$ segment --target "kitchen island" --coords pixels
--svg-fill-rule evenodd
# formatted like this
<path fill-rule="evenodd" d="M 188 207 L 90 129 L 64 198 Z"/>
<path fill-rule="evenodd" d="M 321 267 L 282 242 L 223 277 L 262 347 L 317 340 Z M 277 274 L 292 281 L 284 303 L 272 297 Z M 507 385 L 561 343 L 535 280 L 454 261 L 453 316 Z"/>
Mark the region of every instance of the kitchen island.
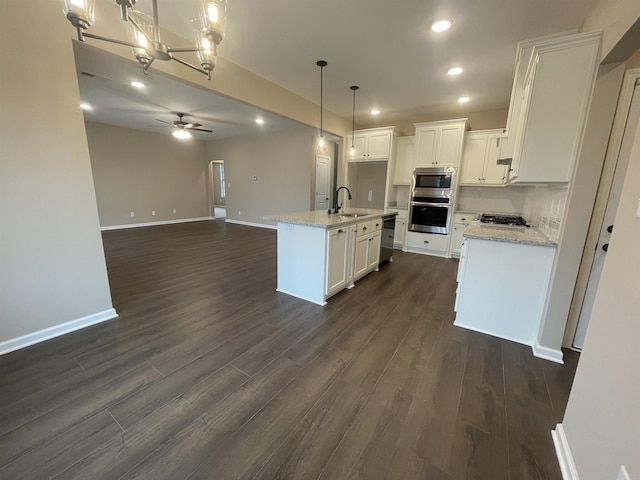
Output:
<path fill-rule="evenodd" d="M 378 269 L 383 222 L 382 217 L 398 214 L 394 211 L 365 209 L 348 209 L 337 214 L 329 214 L 324 210 L 289 213 L 264 217 L 277 222 L 277 257 L 278 291 L 324 306 L 327 299 L 345 288 L 352 288 L 357 280 L 370 272 Z"/>
<path fill-rule="evenodd" d="M 556 245 L 536 228 L 472 225 L 466 228 L 458 272 L 458 288 L 455 307 L 456 313 L 455 325 L 531 346 L 536 356 L 550 358 L 537 345 L 537 337 L 543 312 L 556 249 Z"/>

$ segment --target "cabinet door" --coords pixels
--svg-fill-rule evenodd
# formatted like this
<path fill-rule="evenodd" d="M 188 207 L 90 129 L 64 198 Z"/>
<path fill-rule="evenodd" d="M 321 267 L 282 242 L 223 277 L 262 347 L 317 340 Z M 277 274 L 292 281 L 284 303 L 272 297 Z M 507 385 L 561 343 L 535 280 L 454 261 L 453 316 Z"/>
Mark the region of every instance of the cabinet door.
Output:
<path fill-rule="evenodd" d="M 438 134 L 438 138 L 435 163 L 439 165 L 450 165 L 457 166 L 459 162 L 463 137 L 464 133 L 463 127 L 459 125 L 447 126 L 441 128 Z"/>
<path fill-rule="evenodd" d="M 390 158 L 391 152 L 392 136 L 391 131 L 384 131 L 382 132 L 370 132 L 368 135 L 367 160 L 385 160 Z"/>
<path fill-rule="evenodd" d="M 340 290 L 347 285 L 349 251 L 348 230 L 343 228 L 327 231 L 328 239 L 327 272 L 327 278 L 326 293 L 329 295 Z"/>
<path fill-rule="evenodd" d="M 467 226 L 459 224 L 458 225 L 454 225 L 453 230 L 451 242 L 452 242 L 451 251 L 452 255 L 460 255 L 464 239 L 463 235 L 465 230 Z"/>
<path fill-rule="evenodd" d="M 355 153 L 353 157 L 349 156 L 349 161 L 366 161 L 366 153 L 367 134 L 363 133 L 356 133 L 348 136 L 350 137 L 353 135 L 353 137 L 347 140 L 353 142 L 353 146 L 355 146 Z"/>
<path fill-rule="evenodd" d="M 435 127 L 431 128 L 423 128 L 416 130 L 415 140 L 416 144 L 415 149 L 416 149 L 415 156 L 415 164 L 411 166 L 411 171 L 417 165 L 434 164 L 436 161 L 436 149 L 438 128 Z"/>
<path fill-rule="evenodd" d="M 405 242 L 406 228 L 406 219 L 397 218 L 395 227 L 394 236 L 394 246 L 399 247 L 404 247 Z"/>
<path fill-rule="evenodd" d="M 414 155 L 414 137 L 402 137 L 397 139 L 394 172 L 394 184 L 399 185 L 408 185 L 411 183 L 412 167 Z"/>
<path fill-rule="evenodd" d="M 487 151 L 488 137 L 485 135 L 468 134 L 466 138 L 463 152 L 461 169 L 460 174 L 460 185 L 477 184 L 482 183 L 484 163 Z"/>
<path fill-rule="evenodd" d="M 367 272 L 368 266 L 368 259 L 369 235 L 365 235 L 357 237 L 356 242 L 355 248 L 354 271 L 354 276 L 356 280 L 361 277 Z"/>
<path fill-rule="evenodd" d="M 381 231 L 378 231 L 370 235 L 369 240 L 368 253 L 367 251 L 368 261 L 367 270 L 371 271 L 377 269 L 379 263 L 381 243 Z"/>
<path fill-rule="evenodd" d="M 502 135 L 490 135 L 487 140 L 487 146 L 485 158 L 485 165 L 482 177 L 483 179 L 483 184 L 490 185 L 502 185 L 506 182 L 507 166 L 503 165 L 498 165 L 496 161 L 500 158 L 502 143 L 506 142 L 506 136 Z"/>

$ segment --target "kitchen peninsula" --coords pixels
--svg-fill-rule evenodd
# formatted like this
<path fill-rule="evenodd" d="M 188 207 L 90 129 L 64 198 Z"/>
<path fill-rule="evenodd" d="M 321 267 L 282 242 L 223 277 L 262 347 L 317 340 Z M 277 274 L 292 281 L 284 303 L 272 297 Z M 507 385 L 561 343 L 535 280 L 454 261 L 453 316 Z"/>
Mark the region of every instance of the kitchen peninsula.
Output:
<path fill-rule="evenodd" d="M 321 210 L 273 215 L 265 218 L 277 221 L 277 259 L 278 291 L 324 306 L 327 299 L 345 288 L 352 288 L 355 281 L 378 268 L 384 217 L 397 215 L 396 211 L 365 209 L 348 209 L 336 214 L 330 214 L 325 210 Z"/>
<path fill-rule="evenodd" d="M 536 228 L 477 225 L 472 224 L 464 232 L 464 240 L 458 272 L 458 288 L 455 307 L 456 313 L 455 325 L 532 346 L 534 355 L 556 361 L 561 361 L 537 345 L 537 337 L 544 308 L 556 248 L 556 244 Z"/>

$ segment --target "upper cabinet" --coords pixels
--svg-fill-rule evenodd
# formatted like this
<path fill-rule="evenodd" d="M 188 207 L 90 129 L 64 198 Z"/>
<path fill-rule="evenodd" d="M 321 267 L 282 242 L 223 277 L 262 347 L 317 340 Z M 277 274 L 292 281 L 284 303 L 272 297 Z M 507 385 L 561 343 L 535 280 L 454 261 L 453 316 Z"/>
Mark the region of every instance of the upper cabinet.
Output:
<path fill-rule="evenodd" d="M 396 185 L 410 185 L 411 181 L 412 166 L 414 161 L 414 136 L 407 136 L 405 137 L 400 137 L 397 139 L 395 160 L 394 175 L 393 183 Z"/>
<path fill-rule="evenodd" d="M 570 181 L 582 141 L 583 131 L 594 83 L 601 33 L 584 33 L 537 41 L 519 43 L 514 84 L 507 125 L 508 138 L 500 156 L 512 158 L 510 183 L 550 183 Z"/>
<path fill-rule="evenodd" d="M 507 183 L 507 165 L 497 165 L 498 158 L 501 158 L 501 151 L 507 139 L 503 129 L 498 130 L 491 130 L 467 132 L 465 135 L 464 146 L 459 177 L 459 185 L 478 185 L 501 186 Z"/>
<path fill-rule="evenodd" d="M 467 119 L 457 119 L 444 121 L 423 123 L 415 124 L 415 149 L 414 162 L 411 166 L 409 174 L 418 165 L 431 165 L 458 166 L 461 158 L 464 133 L 466 129 Z"/>
<path fill-rule="evenodd" d="M 349 161 L 383 161 L 388 160 L 392 157 L 392 152 L 394 132 L 393 128 L 382 127 L 384 128 L 378 128 L 348 132 L 347 144 L 353 135 L 353 145 L 355 148 L 355 156 L 349 156 Z"/>

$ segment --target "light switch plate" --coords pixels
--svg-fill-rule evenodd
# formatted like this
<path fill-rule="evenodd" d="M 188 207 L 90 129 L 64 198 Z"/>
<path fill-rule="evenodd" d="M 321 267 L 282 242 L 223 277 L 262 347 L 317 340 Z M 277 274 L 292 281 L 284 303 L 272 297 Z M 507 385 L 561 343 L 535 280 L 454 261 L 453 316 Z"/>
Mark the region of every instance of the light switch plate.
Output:
<path fill-rule="evenodd" d="M 638 204 L 636 212 L 636 218 L 640 219 L 640 198 L 638 201 Z"/>

